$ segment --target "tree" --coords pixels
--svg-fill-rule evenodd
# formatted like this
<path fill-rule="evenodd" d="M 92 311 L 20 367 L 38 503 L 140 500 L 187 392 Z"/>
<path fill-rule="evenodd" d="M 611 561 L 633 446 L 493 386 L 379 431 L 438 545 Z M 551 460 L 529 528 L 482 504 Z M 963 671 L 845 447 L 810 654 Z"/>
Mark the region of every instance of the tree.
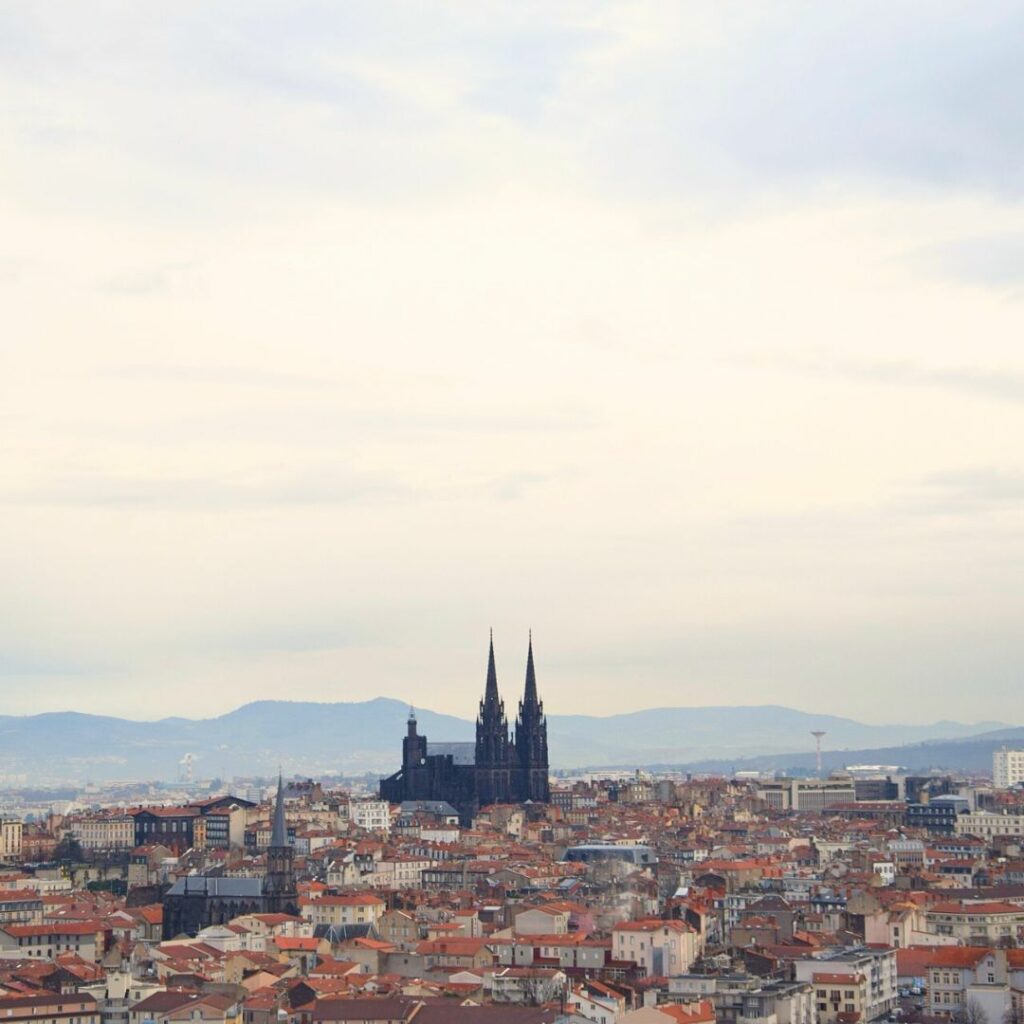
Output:
<path fill-rule="evenodd" d="M 952 1015 L 952 1020 L 958 1024 L 989 1024 L 988 1014 L 979 1002 L 974 999 L 969 999 L 966 1003 L 962 1004 Z"/>
<path fill-rule="evenodd" d="M 54 859 L 60 862 L 80 863 L 85 859 L 83 850 L 78 840 L 68 831 L 55 848 L 54 853 Z"/>

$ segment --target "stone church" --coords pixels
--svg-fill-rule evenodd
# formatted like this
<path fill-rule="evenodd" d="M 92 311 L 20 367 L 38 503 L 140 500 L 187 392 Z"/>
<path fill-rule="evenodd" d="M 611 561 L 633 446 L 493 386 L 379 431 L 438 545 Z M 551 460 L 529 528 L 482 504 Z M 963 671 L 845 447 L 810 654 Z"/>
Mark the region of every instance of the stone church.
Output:
<path fill-rule="evenodd" d="M 279 775 L 270 845 L 267 852 L 267 869 L 264 878 L 247 878 L 195 875 L 180 877 L 166 893 L 163 903 L 163 939 L 168 940 L 181 935 L 194 935 L 207 926 L 223 924 L 240 915 L 258 913 L 298 913 L 296 888 L 293 865 L 293 848 L 288 839 L 282 779 Z"/>

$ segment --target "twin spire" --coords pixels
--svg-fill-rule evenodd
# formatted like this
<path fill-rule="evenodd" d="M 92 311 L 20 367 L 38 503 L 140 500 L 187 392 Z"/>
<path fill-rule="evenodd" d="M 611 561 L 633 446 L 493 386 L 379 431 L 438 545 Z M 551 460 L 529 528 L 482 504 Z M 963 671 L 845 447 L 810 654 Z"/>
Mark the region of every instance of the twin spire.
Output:
<path fill-rule="evenodd" d="M 494 723 L 505 721 L 504 703 L 499 694 L 498 688 L 492 628 L 490 632 L 487 673 L 484 697 L 480 704 L 480 721 Z M 521 715 L 524 709 L 534 713 L 542 712 L 542 707 L 538 695 L 532 643 L 532 630 L 529 631 L 528 652 L 524 694 L 519 706 Z"/>

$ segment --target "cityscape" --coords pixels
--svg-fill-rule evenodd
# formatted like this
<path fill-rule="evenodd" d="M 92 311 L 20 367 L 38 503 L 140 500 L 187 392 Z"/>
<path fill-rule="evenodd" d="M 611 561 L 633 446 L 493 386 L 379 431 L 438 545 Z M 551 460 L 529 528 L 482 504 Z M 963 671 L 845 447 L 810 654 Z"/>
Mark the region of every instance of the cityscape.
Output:
<path fill-rule="evenodd" d="M 0 1024 L 1024 1024 L 1024 131 L 1024 4 L 954 0 L 416 0 L 6 0 L 0 4 Z"/>
<path fill-rule="evenodd" d="M 900 765 L 854 764 L 829 772 L 823 766 L 824 729 L 808 732 L 814 765 L 796 776 L 747 769 L 728 775 L 635 768 L 552 771 L 532 638 L 513 732 L 499 688 L 492 637 L 473 741 L 434 741 L 420 734 L 411 708 L 390 776 L 208 779 L 187 754 L 176 780 L 10 790 L 0 831 L 3 859 L 0 899 L 0 1002 L 12 1020 L 151 1021 L 545 1021 L 842 1024 L 875 1021 L 1010 1022 L 1024 997 L 1024 748 L 997 747 L 986 771 L 935 770 L 912 774 Z"/>

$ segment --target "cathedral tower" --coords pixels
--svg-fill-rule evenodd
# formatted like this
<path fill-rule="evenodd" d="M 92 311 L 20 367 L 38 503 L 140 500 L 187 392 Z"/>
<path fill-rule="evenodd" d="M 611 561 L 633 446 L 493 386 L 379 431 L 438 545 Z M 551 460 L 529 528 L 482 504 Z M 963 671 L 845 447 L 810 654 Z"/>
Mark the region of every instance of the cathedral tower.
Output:
<path fill-rule="evenodd" d="M 550 799 L 547 733 L 547 725 L 542 702 L 538 699 L 531 634 L 529 640 L 524 694 L 519 706 L 515 735 L 515 749 L 517 764 L 517 797 L 520 802 L 532 801 L 548 803 Z"/>
<path fill-rule="evenodd" d="M 480 806 L 492 803 L 507 802 L 513 798 L 513 755 L 503 701 L 499 698 L 492 633 L 490 642 L 487 675 L 484 698 L 480 703 L 476 726 L 475 765 L 477 799 Z"/>

